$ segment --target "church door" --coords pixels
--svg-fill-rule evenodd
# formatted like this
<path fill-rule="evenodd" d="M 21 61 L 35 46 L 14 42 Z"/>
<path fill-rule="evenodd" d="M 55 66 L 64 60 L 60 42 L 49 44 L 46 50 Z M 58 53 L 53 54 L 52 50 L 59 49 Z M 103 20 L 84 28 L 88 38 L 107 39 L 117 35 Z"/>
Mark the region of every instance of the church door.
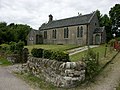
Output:
<path fill-rule="evenodd" d="M 101 43 L 100 36 L 98 33 L 95 37 L 95 44 L 100 44 Z"/>
<path fill-rule="evenodd" d="M 36 35 L 36 44 L 43 44 L 43 39 L 42 35 Z"/>

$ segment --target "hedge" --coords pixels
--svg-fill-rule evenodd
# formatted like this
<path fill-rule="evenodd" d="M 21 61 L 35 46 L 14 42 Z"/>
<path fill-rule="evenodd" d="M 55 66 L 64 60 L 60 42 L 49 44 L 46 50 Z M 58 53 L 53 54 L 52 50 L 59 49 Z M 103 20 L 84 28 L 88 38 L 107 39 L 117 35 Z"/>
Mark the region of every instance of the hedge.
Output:
<path fill-rule="evenodd" d="M 53 52 L 50 59 L 59 61 L 68 62 L 69 62 L 69 54 L 66 53 L 61 51 L 56 51 L 54 52 Z"/>
<path fill-rule="evenodd" d="M 43 54 L 43 49 L 39 48 L 40 49 L 34 48 L 33 48 L 31 52 L 31 53 L 33 57 L 42 58 Z"/>
<path fill-rule="evenodd" d="M 49 50 L 44 50 L 43 53 L 43 57 L 49 59 L 51 58 L 53 51 Z"/>
<path fill-rule="evenodd" d="M 70 61 L 69 58 L 69 54 L 61 51 L 54 51 L 48 50 L 44 50 L 40 48 L 41 49 L 33 48 L 31 52 L 31 53 L 33 57 L 42 58 L 42 57 L 45 58 L 53 60 L 61 61 L 65 62 L 69 62 Z"/>

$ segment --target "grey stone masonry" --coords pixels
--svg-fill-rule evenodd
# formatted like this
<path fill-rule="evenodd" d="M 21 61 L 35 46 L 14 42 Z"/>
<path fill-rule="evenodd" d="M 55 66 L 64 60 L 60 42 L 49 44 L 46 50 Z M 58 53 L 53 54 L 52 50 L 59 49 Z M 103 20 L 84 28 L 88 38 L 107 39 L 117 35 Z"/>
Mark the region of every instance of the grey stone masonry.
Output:
<path fill-rule="evenodd" d="M 28 59 L 27 63 L 24 67 L 24 71 L 25 69 L 28 73 L 29 72 L 38 77 L 44 77 L 46 81 L 52 83 L 54 86 L 66 88 L 74 87 L 76 86 L 85 80 L 85 65 L 82 61 L 74 62 L 60 62 L 53 60 L 45 59 L 41 58 L 37 58 L 29 56 Z"/>

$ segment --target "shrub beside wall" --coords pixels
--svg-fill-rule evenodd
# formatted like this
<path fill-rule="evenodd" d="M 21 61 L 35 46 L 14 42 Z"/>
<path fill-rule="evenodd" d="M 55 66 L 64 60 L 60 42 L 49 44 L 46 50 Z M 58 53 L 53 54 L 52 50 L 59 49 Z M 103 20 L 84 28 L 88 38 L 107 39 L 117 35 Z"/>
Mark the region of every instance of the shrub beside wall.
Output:
<path fill-rule="evenodd" d="M 69 54 L 68 54 L 64 52 L 58 51 L 56 51 L 52 53 L 51 59 L 54 60 L 66 62 L 69 62 Z"/>
<path fill-rule="evenodd" d="M 50 59 L 52 55 L 53 51 L 49 50 L 44 50 L 43 53 L 43 57 L 47 59 Z"/>
<path fill-rule="evenodd" d="M 39 58 L 42 58 L 43 54 L 43 49 L 39 48 L 41 49 L 33 48 L 31 52 L 32 56 Z"/>
<path fill-rule="evenodd" d="M 40 48 L 41 49 L 33 48 L 31 52 L 31 53 L 33 57 L 42 58 L 43 56 L 43 58 L 55 60 L 60 61 L 67 62 L 71 61 L 69 59 L 69 54 L 61 51 L 54 51 L 48 50 L 44 50 Z"/>
<path fill-rule="evenodd" d="M 85 79 L 92 79 L 95 74 L 97 74 L 97 73 L 99 70 L 99 60 L 98 62 L 99 57 L 99 53 L 95 53 L 92 49 L 88 48 L 88 50 L 84 57 L 83 61 L 84 61 L 87 66 L 86 69 L 86 76 L 87 78 Z"/>

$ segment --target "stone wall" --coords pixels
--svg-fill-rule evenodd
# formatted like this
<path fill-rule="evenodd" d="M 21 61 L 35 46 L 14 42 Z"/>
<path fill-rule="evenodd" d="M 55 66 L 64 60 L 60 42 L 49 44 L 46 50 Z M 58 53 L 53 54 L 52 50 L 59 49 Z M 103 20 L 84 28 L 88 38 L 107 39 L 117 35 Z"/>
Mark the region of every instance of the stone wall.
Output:
<path fill-rule="evenodd" d="M 21 62 L 20 61 L 20 56 L 17 54 L 11 54 L 13 55 L 8 55 L 7 58 L 7 60 L 11 62 L 13 64 Z"/>
<path fill-rule="evenodd" d="M 74 87 L 81 83 L 81 82 L 85 80 L 85 64 L 82 62 L 81 61 L 77 62 L 60 62 L 53 60 L 39 58 L 31 57 L 32 56 L 28 57 L 28 61 L 26 65 L 26 67 L 24 67 L 24 71 L 25 70 L 32 73 L 34 75 L 38 77 L 44 77 L 46 81 L 47 81 L 58 87 L 62 87 L 67 88 Z"/>

